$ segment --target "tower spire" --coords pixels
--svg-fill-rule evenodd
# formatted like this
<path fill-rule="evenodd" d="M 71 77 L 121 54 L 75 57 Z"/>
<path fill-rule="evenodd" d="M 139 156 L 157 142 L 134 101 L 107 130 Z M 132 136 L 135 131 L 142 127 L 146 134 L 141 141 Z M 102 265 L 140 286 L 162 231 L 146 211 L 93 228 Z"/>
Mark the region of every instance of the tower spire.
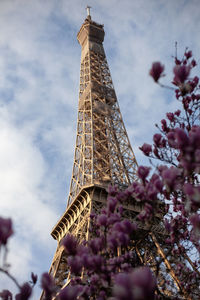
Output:
<path fill-rule="evenodd" d="M 87 6 L 86 8 L 87 12 L 87 16 L 91 18 L 90 10 L 92 7 L 88 5 Z"/>

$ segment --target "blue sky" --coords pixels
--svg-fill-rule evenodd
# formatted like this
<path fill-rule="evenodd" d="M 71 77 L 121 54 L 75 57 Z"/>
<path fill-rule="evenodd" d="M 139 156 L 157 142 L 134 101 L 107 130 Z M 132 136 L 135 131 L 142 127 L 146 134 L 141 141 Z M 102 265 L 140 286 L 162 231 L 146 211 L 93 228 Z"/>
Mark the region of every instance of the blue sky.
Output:
<path fill-rule="evenodd" d="M 175 53 L 175 41 L 178 41 L 178 53 L 182 54 L 187 45 L 192 50 L 199 63 L 200 1 L 196 0 L 185 1 L 181 0 L 160 1 L 156 0 L 100 0 L 67 0 L 0 0 L 0 142 L 0 189 L 1 193 L 0 215 L 13 218 L 16 233 L 9 244 L 10 250 L 8 259 L 11 263 L 11 270 L 19 279 L 21 283 L 29 277 L 31 271 L 38 274 L 49 269 L 52 258 L 56 248 L 56 243 L 50 235 L 51 229 L 65 210 L 69 188 L 75 142 L 81 49 L 75 37 L 86 16 L 85 6 L 92 5 L 91 15 L 94 21 L 104 24 L 106 34 L 104 46 L 123 117 L 133 149 L 140 165 L 149 163 L 137 148 L 145 142 L 150 142 L 155 131 L 154 124 L 161 120 L 166 112 L 173 111 L 177 106 L 172 93 L 158 87 L 147 74 L 153 61 L 162 61 L 166 66 L 164 82 L 168 83 L 172 71 L 173 63 L 171 56 Z M 0 289 L 12 287 L 11 283 L 0 273 Z M 33 300 L 41 292 L 37 288 Z"/>

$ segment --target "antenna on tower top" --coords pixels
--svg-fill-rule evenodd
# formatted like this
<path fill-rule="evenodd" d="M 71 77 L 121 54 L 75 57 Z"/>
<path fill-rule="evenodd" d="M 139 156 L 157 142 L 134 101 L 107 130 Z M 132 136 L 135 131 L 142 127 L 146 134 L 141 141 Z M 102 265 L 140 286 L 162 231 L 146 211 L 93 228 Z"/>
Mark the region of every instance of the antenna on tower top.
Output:
<path fill-rule="evenodd" d="M 90 12 L 91 6 L 86 5 L 88 6 L 86 8 L 87 12 L 87 16 L 91 17 Z"/>

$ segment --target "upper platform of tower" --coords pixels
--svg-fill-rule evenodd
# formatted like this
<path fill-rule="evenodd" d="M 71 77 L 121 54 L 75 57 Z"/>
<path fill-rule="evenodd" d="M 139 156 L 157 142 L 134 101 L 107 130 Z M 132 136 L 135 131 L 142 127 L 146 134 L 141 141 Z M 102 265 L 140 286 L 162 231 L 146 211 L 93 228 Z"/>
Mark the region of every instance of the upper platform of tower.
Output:
<path fill-rule="evenodd" d="M 84 46 L 88 40 L 92 42 L 95 42 L 101 44 L 104 40 L 105 33 L 104 30 L 104 26 L 95 22 L 92 20 L 90 15 L 88 15 L 81 27 L 77 35 L 77 37 L 78 41 L 83 48 Z"/>

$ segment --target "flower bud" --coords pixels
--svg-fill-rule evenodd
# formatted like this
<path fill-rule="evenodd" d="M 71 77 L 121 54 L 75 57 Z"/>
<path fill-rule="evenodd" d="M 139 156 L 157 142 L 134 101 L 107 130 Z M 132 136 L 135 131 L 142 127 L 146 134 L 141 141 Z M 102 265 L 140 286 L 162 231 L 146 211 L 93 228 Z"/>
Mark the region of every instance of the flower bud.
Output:
<path fill-rule="evenodd" d="M 164 66 L 163 64 L 162 66 L 160 62 L 154 62 L 152 65 L 152 66 L 149 72 L 150 75 L 150 77 L 151 75 L 155 82 L 159 82 L 158 81 L 161 76 L 163 76 Z"/>

